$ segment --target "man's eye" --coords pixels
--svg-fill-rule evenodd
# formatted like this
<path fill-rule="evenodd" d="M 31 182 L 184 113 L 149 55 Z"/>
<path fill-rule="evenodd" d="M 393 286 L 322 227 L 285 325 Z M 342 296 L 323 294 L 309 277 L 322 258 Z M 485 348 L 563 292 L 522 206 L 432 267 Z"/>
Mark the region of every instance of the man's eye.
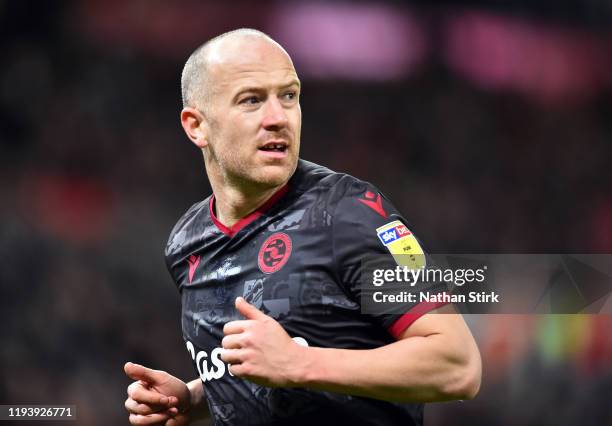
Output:
<path fill-rule="evenodd" d="M 297 92 L 293 92 L 293 91 L 291 92 L 287 92 L 283 95 L 286 100 L 295 100 L 293 99 L 297 98 Z"/>
<path fill-rule="evenodd" d="M 240 101 L 241 104 L 252 104 L 250 105 L 256 104 L 260 102 L 259 98 L 256 96 L 252 96 L 245 98 Z"/>

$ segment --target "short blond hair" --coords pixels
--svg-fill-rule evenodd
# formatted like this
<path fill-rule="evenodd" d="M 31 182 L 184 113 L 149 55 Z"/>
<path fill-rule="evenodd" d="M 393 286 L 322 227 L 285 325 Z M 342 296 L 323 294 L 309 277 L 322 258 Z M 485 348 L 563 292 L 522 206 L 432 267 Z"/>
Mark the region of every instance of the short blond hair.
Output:
<path fill-rule="evenodd" d="M 190 55 L 183 68 L 181 79 L 181 94 L 183 107 L 192 107 L 206 110 L 209 98 L 211 93 L 209 85 L 209 75 L 208 70 L 209 62 L 208 55 L 212 47 L 219 42 L 229 37 L 238 36 L 252 36 L 265 38 L 277 45 L 279 44 L 264 32 L 254 29 L 248 28 L 241 28 L 224 33 L 209 40 L 200 46 Z"/>

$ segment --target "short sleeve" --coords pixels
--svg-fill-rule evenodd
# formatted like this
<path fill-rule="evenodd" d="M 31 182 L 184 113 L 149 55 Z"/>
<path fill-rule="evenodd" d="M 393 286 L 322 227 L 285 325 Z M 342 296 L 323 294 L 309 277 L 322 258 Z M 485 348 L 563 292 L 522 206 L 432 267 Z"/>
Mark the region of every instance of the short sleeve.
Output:
<path fill-rule="evenodd" d="M 421 244 L 406 221 L 388 199 L 373 186 L 365 182 L 356 181 L 339 201 L 333 215 L 332 238 L 332 248 L 338 280 L 355 302 L 361 304 L 363 263 L 373 257 L 380 258 L 391 267 L 403 263 L 402 259 L 412 259 L 416 265 L 424 262 L 425 254 Z M 443 305 L 443 303 L 417 302 L 405 304 L 407 310 L 402 314 L 370 314 L 376 322 L 386 329 L 392 335 L 397 338 L 417 319 L 428 312 Z M 441 286 L 431 290 L 443 291 Z"/>

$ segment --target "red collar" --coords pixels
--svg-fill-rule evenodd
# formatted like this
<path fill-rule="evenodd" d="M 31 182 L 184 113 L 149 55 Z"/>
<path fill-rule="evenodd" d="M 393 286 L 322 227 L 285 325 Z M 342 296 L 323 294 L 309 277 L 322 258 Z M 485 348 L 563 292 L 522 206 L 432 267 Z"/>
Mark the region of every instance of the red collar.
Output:
<path fill-rule="evenodd" d="M 216 218 L 214 211 L 214 206 L 215 198 L 214 194 L 211 196 L 209 205 L 210 215 L 213 222 L 219 230 L 231 238 L 246 226 L 261 216 L 268 210 L 281 198 L 287 193 L 289 186 L 286 184 L 278 190 L 263 204 L 258 208 L 237 222 L 232 227 L 227 227 Z"/>

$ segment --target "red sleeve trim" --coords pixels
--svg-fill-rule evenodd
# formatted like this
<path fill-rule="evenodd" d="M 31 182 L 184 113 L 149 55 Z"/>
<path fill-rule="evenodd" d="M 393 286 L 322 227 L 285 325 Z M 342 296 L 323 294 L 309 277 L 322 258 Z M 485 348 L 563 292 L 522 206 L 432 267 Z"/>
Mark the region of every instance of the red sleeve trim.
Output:
<path fill-rule="evenodd" d="M 405 313 L 391 325 L 388 329 L 391 335 L 397 339 L 399 339 L 402 333 L 413 323 L 419 318 L 425 314 L 449 303 L 442 301 L 438 302 L 423 302 L 418 304 Z"/>

